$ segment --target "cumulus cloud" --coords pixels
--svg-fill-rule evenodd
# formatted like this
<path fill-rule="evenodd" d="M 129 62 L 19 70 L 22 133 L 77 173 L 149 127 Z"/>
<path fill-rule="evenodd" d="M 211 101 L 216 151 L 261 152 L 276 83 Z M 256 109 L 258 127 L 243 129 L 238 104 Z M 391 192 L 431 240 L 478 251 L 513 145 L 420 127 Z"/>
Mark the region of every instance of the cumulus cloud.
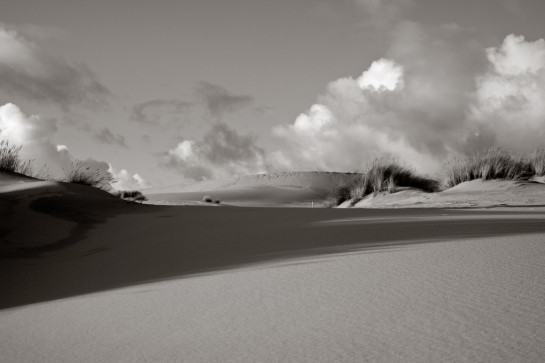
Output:
<path fill-rule="evenodd" d="M 183 114 L 191 107 L 192 103 L 183 100 L 175 99 L 155 99 L 134 105 L 131 111 L 130 120 L 146 124 L 157 125 L 166 118 L 170 121 L 174 120 L 179 122 L 181 114 Z"/>
<path fill-rule="evenodd" d="M 115 145 L 123 147 L 126 147 L 125 138 L 121 135 L 112 133 L 108 128 L 104 128 L 99 131 L 95 132 L 94 136 L 96 140 L 97 140 L 102 143 L 111 145 Z"/>
<path fill-rule="evenodd" d="M 477 77 L 477 84 L 476 99 L 471 112 L 472 121 L 478 126 L 481 133 L 491 139 L 497 144 L 507 147 L 526 151 L 544 146 L 545 132 L 545 40 L 527 41 L 522 36 L 508 35 L 500 47 L 494 47 L 487 49 L 487 57 L 489 61 L 489 69 L 485 74 Z"/>
<path fill-rule="evenodd" d="M 45 166 L 48 173 L 55 178 L 62 179 L 67 171 L 72 169 L 76 160 L 65 144 L 55 143 L 57 129 L 56 120 L 35 115 L 27 116 L 17 105 L 9 103 L 0 107 L 0 140 L 7 140 L 13 145 L 23 146 L 19 154 L 23 160 L 33 160 L 32 165 L 37 171 Z M 117 190 L 138 189 L 143 189 L 151 186 L 146 180 L 137 173 L 131 174 L 125 169 L 118 170 L 109 163 L 91 158 L 81 161 L 86 167 L 104 174 L 110 173 L 118 181 L 111 185 Z"/>
<path fill-rule="evenodd" d="M 200 140 L 184 140 L 168 151 L 165 157 L 164 165 L 178 171 L 188 179 L 201 180 L 224 177 L 232 175 L 240 175 L 260 173 L 266 170 L 264 154 L 263 150 L 257 146 L 253 137 L 249 135 L 241 135 L 224 123 L 214 123 L 210 129 Z"/>
<path fill-rule="evenodd" d="M 394 61 L 382 58 L 380 60 L 373 62 L 367 71 L 364 71 L 357 81 L 361 89 L 370 89 L 372 88 L 376 91 L 392 91 L 398 88 L 403 88 L 403 68 L 395 63 Z"/>
<path fill-rule="evenodd" d="M 148 182 L 137 173 L 133 174 L 130 173 L 125 169 L 118 170 L 108 163 L 107 171 L 112 175 L 116 182 L 112 184 L 112 187 L 117 190 L 139 190 L 148 188 L 152 185 Z"/>
<path fill-rule="evenodd" d="M 215 118 L 219 118 L 226 113 L 233 112 L 248 106 L 252 104 L 253 100 L 253 97 L 246 95 L 237 95 L 218 85 L 202 81 L 197 86 L 195 90 L 199 99 L 204 105 L 209 114 Z"/>
<path fill-rule="evenodd" d="M 282 149 L 270 155 L 270 162 L 277 168 L 292 169 L 357 170 L 374 157 L 391 154 L 423 171 L 436 171 L 447 156 L 464 154 L 495 145 L 521 150 L 543 146 L 545 128 L 545 40 L 530 42 L 519 36 L 508 35 L 501 46 L 485 49 L 466 32 L 454 24 L 431 28 L 413 23 L 403 23 L 397 28 L 393 43 L 385 57 L 374 62 L 357 78 L 347 77 L 331 82 L 312 108 L 297 117 L 293 123 L 275 127 L 272 132 L 285 144 Z"/>
<path fill-rule="evenodd" d="M 28 100 L 55 104 L 66 110 L 75 105 L 84 105 L 90 107 L 94 107 L 105 103 L 110 94 L 109 90 L 99 82 L 93 72 L 85 64 L 71 64 L 56 56 L 15 32 L 4 27 L 0 26 L 0 90 L 10 95 L 22 97 Z"/>
<path fill-rule="evenodd" d="M 71 159 L 65 145 L 56 145 L 53 141 L 57 128 L 55 119 L 45 118 L 35 115 L 29 116 L 25 115 L 17 105 L 9 103 L 0 107 L 0 139 L 9 141 L 12 145 L 23 145 L 20 155 L 24 160 L 33 160 L 33 166 L 40 168 L 46 165 L 53 174 L 59 174 L 70 164 Z"/>

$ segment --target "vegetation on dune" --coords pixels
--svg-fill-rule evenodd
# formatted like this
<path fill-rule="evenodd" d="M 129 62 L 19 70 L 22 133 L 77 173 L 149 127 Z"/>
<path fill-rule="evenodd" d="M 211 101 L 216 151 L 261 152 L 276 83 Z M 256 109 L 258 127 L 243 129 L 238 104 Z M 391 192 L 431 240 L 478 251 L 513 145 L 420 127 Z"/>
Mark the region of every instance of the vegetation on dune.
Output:
<path fill-rule="evenodd" d="M 213 199 L 209 196 L 207 195 L 202 198 L 202 202 L 209 203 L 220 204 L 221 202 L 221 201 L 216 199 L 216 200 Z"/>
<path fill-rule="evenodd" d="M 535 176 L 544 176 L 545 174 L 545 149 L 541 149 L 534 151 L 528 158 L 528 160 L 532 168 Z"/>
<path fill-rule="evenodd" d="M 481 152 L 479 152 L 464 158 L 453 158 L 448 160 L 444 165 L 443 171 L 444 177 L 443 184 L 445 188 L 450 188 L 461 183 L 477 179 L 489 180 L 494 179 L 503 179 L 516 180 L 527 179 L 535 175 L 543 175 L 543 171 L 545 163 L 545 153 L 542 151 L 537 151 L 529 156 L 522 156 L 500 148 L 494 148 Z"/>
<path fill-rule="evenodd" d="M 114 195 L 122 199 L 138 202 L 143 203 L 141 202 L 147 201 L 147 197 L 146 197 L 139 191 L 118 191 L 114 193 Z"/>
<path fill-rule="evenodd" d="M 362 172 L 360 177 L 350 185 L 342 185 L 336 188 L 335 193 L 335 197 L 337 205 L 349 200 L 354 204 L 368 195 L 383 192 L 393 193 L 398 187 L 410 187 L 419 189 L 428 192 L 434 192 L 439 190 L 439 183 L 435 180 L 417 175 L 413 170 L 401 165 L 395 159 L 376 159 Z"/>
<path fill-rule="evenodd" d="M 105 191 L 111 191 L 111 184 L 114 180 L 113 176 L 107 171 L 96 168 L 95 170 L 81 160 L 77 160 L 72 163 L 70 168 L 65 171 L 65 182 L 84 185 L 104 190 Z"/>
<path fill-rule="evenodd" d="M 17 173 L 26 175 L 30 176 L 31 173 L 30 160 L 24 161 L 21 159 L 19 154 L 22 146 L 10 145 L 9 141 L 3 140 L 0 143 L 0 172 L 7 173 Z"/>

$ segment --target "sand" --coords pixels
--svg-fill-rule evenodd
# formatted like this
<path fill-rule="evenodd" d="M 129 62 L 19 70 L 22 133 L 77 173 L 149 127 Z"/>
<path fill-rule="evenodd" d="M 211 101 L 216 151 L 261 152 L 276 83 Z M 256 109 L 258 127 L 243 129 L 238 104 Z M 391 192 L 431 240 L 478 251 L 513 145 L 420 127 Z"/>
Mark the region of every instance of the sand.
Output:
<path fill-rule="evenodd" d="M 427 193 L 413 189 L 405 189 L 393 194 L 383 193 L 368 196 L 356 204 L 355 207 L 366 208 L 405 208 L 409 207 L 416 208 L 475 208 L 505 206 L 545 206 L 545 184 L 543 180 L 526 182 L 507 180 L 493 180 L 485 181 L 478 179 L 469 182 L 465 182 L 447 190 L 437 193 Z"/>
<path fill-rule="evenodd" d="M 439 361 L 541 361 L 545 353 L 545 214 L 541 208 L 495 209 L 330 209 L 260 208 L 140 205 L 126 202 L 98 190 L 64 183 L 28 181 L 0 186 L 0 332 L 0 360 L 4 362 L 143 361 Z"/>
<path fill-rule="evenodd" d="M 242 361 L 253 362 L 302 361 L 306 362 L 369 361 L 435 362 L 439 361 L 538 362 L 545 356 L 545 246 L 542 235 L 530 235 L 523 237 L 474 239 L 412 245 L 386 250 L 311 257 L 217 273 L 146 284 L 0 312 L 0 351 L 5 362 L 138 361 Z"/>

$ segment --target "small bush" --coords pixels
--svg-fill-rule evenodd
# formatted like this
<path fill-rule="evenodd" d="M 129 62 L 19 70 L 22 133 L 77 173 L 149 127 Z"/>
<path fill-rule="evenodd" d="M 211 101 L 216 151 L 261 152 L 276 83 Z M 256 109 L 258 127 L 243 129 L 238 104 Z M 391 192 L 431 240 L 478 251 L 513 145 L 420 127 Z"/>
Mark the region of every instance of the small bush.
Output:
<path fill-rule="evenodd" d="M 203 197 L 202 200 L 204 202 L 208 203 L 212 203 L 213 201 L 213 199 L 209 196 L 207 195 Z"/>
<path fill-rule="evenodd" d="M 78 160 L 73 162 L 70 169 L 66 173 L 65 181 L 71 183 L 79 184 L 89 186 L 107 191 L 111 191 L 111 184 L 114 180 L 113 176 L 107 171 L 99 169 L 93 169 L 83 161 Z"/>
<path fill-rule="evenodd" d="M 493 148 L 465 158 L 450 159 L 444 165 L 444 179 L 443 184 L 445 188 L 450 188 L 464 182 L 482 178 L 483 180 L 500 179 L 508 179 L 515 180 L 524 179 L 536 174 L 535 169 L 541 167 L 540 162 L 540 158 L 544 154 L 534 153 L 535 157 L 525 158 L 500 148 Z"/>
<path fill-rule="evenodd" d="M 147 201 L 147 198 L 139 191 L 118 191 L 114 193 L 114 195 L 122 199 L 129 200 L 137 202 L 142 202 Z"/>
<path fill-rule="evenodd" d="M 30 161 L 22 161 L 19 155 L 22 146 L 9 145 L 9 141 L 3 140 L 0 143 L 0 172 L 7 173 L 18 173 L 26 175 L 30 175 L 31 173 Z"/>

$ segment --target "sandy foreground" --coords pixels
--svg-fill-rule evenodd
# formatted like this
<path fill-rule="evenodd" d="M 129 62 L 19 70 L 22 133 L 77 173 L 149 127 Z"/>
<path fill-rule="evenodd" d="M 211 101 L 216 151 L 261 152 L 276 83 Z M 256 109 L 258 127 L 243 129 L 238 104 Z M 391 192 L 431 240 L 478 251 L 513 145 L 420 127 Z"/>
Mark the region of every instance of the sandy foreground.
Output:
<path fill-rule="evenodd" d="M 0 272 L 0 359 L 7 362 L 151 361 L 542 361 L 545 356 L 545 212 L 540 208 L 509 210 L 394 209 L 323 209 L 142 206 L 123 202 L 104 194 L 78 186 L 46 182 L 33 182 L 15 186 L 0 186 L 1 235 Z"/>

